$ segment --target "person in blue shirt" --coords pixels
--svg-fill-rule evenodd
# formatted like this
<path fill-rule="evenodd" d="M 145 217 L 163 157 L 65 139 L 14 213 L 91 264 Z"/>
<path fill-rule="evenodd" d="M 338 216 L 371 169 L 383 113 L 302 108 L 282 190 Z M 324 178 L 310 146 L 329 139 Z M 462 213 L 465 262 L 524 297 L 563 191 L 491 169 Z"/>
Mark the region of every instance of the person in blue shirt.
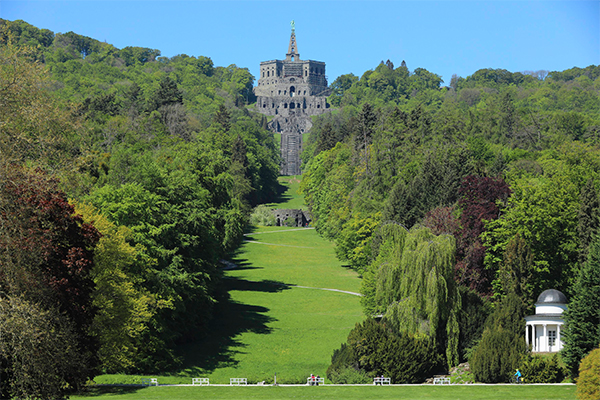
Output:
<path fill-rule="evenodd" d="M 521 373 L 519 369 L 517 369 L 515 374 L 514 375 L 516 378 L 516 383 L 520 383 L 522 374 Z"/>

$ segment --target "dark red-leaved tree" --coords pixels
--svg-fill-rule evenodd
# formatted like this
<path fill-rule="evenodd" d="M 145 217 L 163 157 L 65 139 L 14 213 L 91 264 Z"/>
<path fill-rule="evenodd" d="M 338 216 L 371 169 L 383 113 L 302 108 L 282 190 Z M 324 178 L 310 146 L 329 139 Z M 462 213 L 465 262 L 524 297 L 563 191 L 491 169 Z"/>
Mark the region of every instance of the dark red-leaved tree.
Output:
<path fill-rule="evenodd" d="M 485 248 L 482 244 L 480 235 L 485 231 L 485 221 L 493 220 L 499 217 L 500 209 L 497 202 L 505 202 L 511 193 L 509 186 L 502 178 L 496 178 L 472 176 L 467 176 L 463 181 L 459 190 L 459 198 L 458 205 L 461 211 L 460 222 L 460 230 L 457 236 L 456 265 L 455 270 L 457 282 L 474 290 L 481 295 L 489 295 L 491 290 L 491 281 L 493 277 L 493 272 L 484 269 Z"/>
<path fill-rule="evenodd" d="M 87 372 L 91 372 L 95 362 L 96 343 L 88 332 L 94 316 L 91 297 L 94 286 L 90 273 L 93 265 L 93 249 L 101 234 L 92 225 L 86 224 L 76 215 L 65 194 L 58 188 L 56 180 L 50 178 L 40 170 L 30 170 L 14 165 L 1 165 L 0 170 L 0 263 L 0 290 L 6 298 L 18 296 L 31 303 L 56 310 L 70 321 L 79 351 L 85 355 Z M 74 371 L 74 377 L 64 377 L 70 385 L 80 383 L 82 370 Z"/>

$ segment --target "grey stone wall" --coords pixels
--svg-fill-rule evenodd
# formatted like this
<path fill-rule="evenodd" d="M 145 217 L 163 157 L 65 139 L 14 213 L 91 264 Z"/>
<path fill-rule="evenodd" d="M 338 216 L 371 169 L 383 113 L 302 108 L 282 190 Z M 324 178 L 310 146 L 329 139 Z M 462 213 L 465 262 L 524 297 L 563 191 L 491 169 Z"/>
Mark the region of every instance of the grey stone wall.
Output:
<path fill-rule="evenodd" d="M 306 227 L 312 220 L 309 212 L 299 209 L 273 209 L 272 212 L 276 219 L 276 226 L 284 226 L 286 220 L 292 224 L 287 226 Z"/>

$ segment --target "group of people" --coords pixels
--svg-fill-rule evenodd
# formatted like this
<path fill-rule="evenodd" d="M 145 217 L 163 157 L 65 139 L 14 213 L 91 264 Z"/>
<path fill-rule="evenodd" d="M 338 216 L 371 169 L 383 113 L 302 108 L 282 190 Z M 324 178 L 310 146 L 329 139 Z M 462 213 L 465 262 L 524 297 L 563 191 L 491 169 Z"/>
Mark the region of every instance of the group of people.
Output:
<path fill-rule="evenodd" d="M 319 376 L 319 375 L 316 376 L 313 374 L 312 373 L 309 381 L 309 385 L 314 386 L 318 386 L 320 377 Z"/>

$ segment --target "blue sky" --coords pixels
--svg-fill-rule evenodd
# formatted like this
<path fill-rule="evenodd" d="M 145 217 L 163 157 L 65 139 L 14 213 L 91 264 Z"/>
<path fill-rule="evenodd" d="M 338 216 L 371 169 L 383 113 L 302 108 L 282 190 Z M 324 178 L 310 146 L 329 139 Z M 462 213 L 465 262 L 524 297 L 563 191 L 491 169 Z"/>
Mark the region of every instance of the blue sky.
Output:
<path fill-rule="evenodd" d="M 482 68 L 503 68 L 513 72 L 531 70 L 561 70 L 600 64 L 600 1 L 359 1 L 306 1 L 302 0 L 240 1 L 141 1 L 50 1 L 22 1 L 0 0 L 0 17 L 9 20 L 21 19 L 38 27 L 64 33 L 70 31 L 113 44 L 117 47 L 138 46 L 159 49 L 164 57 L 182 54 L 210 57 L 218 67 L 233 64 L 248 68 L 257 77 L 260 61 L 285 58 L 289 40 L 291 19 L 295 20 L 298 47 L 301 58 L 326 62 L 330 84 L 340 74 L 353 73 L 358 76 L 389 58 L 397 67 L 404 59 L 411 71 L 419 67 L 440 75 L 448 85 L 453 74 L 465 77 Z"/>

